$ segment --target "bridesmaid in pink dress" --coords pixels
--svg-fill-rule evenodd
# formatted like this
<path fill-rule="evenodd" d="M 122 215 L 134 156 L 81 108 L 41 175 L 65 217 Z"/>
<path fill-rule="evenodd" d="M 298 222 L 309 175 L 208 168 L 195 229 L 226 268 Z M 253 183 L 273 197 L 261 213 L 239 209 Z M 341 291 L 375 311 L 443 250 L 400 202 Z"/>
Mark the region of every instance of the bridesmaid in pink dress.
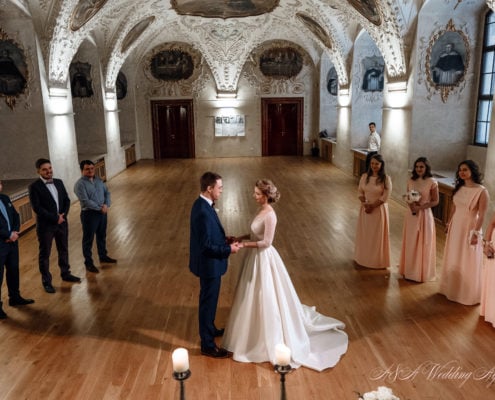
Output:
<path fill-rule="evenodd" d="M 405 279 L 421 282 L 431 281 L 435 279 L 436 269 L 436 234 L 434 217 L 431 208 L 437 205 L 439 201 L 438 183 L 432 178 L 431 167 L 428 160 L 424 157 L 420 157 L 414 163 L 414 167 L 412 173 L 412 177 L 408 180 L 407 187 L 408 192 L 412 190 L 419 192 L 421 196 L 419 201 L 409 204 L 409 209 L 406 213 L 404 222 L 402 248 L 399 265 L 399 273 L 403 275 Z"/>
<path fill-rule="evenodd" d="M 371 157 L 369 171 L 363 174 L 360 179 L 358 190 L 361 203 L 356 233 L 355 250 L 354 258 L 355 262 L 361 266 L 374 269 L 384 269 L 390 267 L 389 217 L 387 200 L 392 190 L 392 183 L 390 178 L 385 172 L 385 164 L 381 155 L 376 154 Z"/>
<path fill-rule="evenodd" d="M 495 228 L 495 215 L 494 213 L 487 228 L 487 233 L 486 240 L 484 240 L 484 252 L 486 256 L 484 259 L 482 274 L 482 278 L 480 315 L 485 317 L 485 321 L 490 322 L 495 328 L 495 260 L 494 256 L 495 252 L 495 248 L 493 240 L 493 232 Z"/>
<path fill-rule="evenodd" d="M 453 206 L 450 220 L 446 227 L 447 233 L 440 284 L 440 293 L 445 295 L 450 300 L 466 305 L 475 305 L 480 303 L 481 295 L 481 277 L 483 258 L 483 248 L 481 230 L 489 201 L 489 195 L 487 191 L 481 184 L 481 174 L 478 166 L 473 160 L 467 160 L 460 163 L 457 170 L 455 187 L 453 193 Z"/>

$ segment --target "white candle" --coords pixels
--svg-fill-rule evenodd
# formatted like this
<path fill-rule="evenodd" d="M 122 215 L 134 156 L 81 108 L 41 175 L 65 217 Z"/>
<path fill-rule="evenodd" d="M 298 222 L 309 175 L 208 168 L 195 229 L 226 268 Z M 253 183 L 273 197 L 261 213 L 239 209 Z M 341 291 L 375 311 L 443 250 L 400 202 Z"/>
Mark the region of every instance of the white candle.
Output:
<path fill-rule="evenodd" d="M 172 354 L 173 368 L 174 372 L 180 373 L 189 370 L 189 366 L 188 351 L 184 348 L 177 348 Z"/>
<path fill-rule="evenodd" d="M 291 356 L 291 351 L 286 345 L 282 344 L 277 344 L 275 350 L 275 352 L 276 364 L 282 366 L 286 366 L 290 364 Z"/>

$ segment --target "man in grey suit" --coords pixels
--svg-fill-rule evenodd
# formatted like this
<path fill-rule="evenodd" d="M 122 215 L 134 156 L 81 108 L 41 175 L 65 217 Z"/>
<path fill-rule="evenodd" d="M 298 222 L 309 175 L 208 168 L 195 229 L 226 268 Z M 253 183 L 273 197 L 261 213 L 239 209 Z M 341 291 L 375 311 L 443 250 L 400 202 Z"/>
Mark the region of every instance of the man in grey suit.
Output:
<path fill-rule="evenodd" d="M 223 329 L 217 329 L 214 324 L 216 313 L 222 275 L 226 273 L 229 255 L 238 252 L 242 246 L 232 238 L 226 237 L 225 232 L 214 208 L 214 202 L 219 199 L 223 189 L 221 176 L 212 172 L 205 172 L 200 179 L 200 189 L 201 193 L 194 203 L 191 211 L 190 224 L 190 256 L 189 267 L 191 272 L 200 278 L 199 315 L 199 330 L 201 341 L 201 354 L 216 358 L 224 358 L 229 356 L 227 350 L 217 347 L 213 338 L 223 335 Z"/>
<path fill-rule="evenodd" d="M 55 289 L 52 285 L 52 276 L 49 270 L 49 262 L 53 240 L 55 240 L 58 256 L 58 263 L 60 268 L 62 280 L 70 282 L 81 282 L 80 278 L 72 275 L 70 271 L 68 245 L 68 226 L 67 217 L 70 207 L 70 199 L 63 183 L 62 180 L 53 178 L 53 171 L 51 163 L 48 159 L 40 158 L 35 163 L 36 169 L 40 177 L 29 186 L 29 194 L 31 205 L 36 215 L 36 230 L 39 243 L 39 268 L 41 275 L 43 287 L 47 293 L 55 293 Z"/>

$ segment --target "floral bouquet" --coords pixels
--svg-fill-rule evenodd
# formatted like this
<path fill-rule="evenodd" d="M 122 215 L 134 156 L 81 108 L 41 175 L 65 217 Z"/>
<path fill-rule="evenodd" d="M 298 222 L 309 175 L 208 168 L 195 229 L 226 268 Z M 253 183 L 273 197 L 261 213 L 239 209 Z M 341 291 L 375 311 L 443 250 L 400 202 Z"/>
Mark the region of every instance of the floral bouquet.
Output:
<path fill-rule="evenodd" d="M 387 387 L 381 386 L 375 391 L 368 392 L 361 395 L 359 393 L 359 400 L 400 400 L 400 398 L 394 395 L 391 389 Z"/>
<path fill-rule="evenodd" d="M 417 191 L 412 189 L 402 196 L 405 201 L 409 204 L 411 204 L 417 202 L 421 199 L 421 194 Z M 411 214 L 416 215 L 415 211 Z"/>

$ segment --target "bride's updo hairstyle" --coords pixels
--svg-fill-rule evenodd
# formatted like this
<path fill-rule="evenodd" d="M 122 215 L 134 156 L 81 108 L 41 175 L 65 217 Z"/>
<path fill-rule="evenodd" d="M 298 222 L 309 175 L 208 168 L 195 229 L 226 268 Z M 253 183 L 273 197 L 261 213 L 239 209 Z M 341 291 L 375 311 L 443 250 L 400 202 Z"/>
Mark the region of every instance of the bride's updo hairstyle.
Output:
<path fill-rule="evenodd" d="M 262 179 L 257 181 L 255 186 L 264 194 L 267 198 L 268 203 L 274 203 L 279 200 L 280 196 L 280 194 L 276 187 L 271 180 L 266 179 Z"/>

